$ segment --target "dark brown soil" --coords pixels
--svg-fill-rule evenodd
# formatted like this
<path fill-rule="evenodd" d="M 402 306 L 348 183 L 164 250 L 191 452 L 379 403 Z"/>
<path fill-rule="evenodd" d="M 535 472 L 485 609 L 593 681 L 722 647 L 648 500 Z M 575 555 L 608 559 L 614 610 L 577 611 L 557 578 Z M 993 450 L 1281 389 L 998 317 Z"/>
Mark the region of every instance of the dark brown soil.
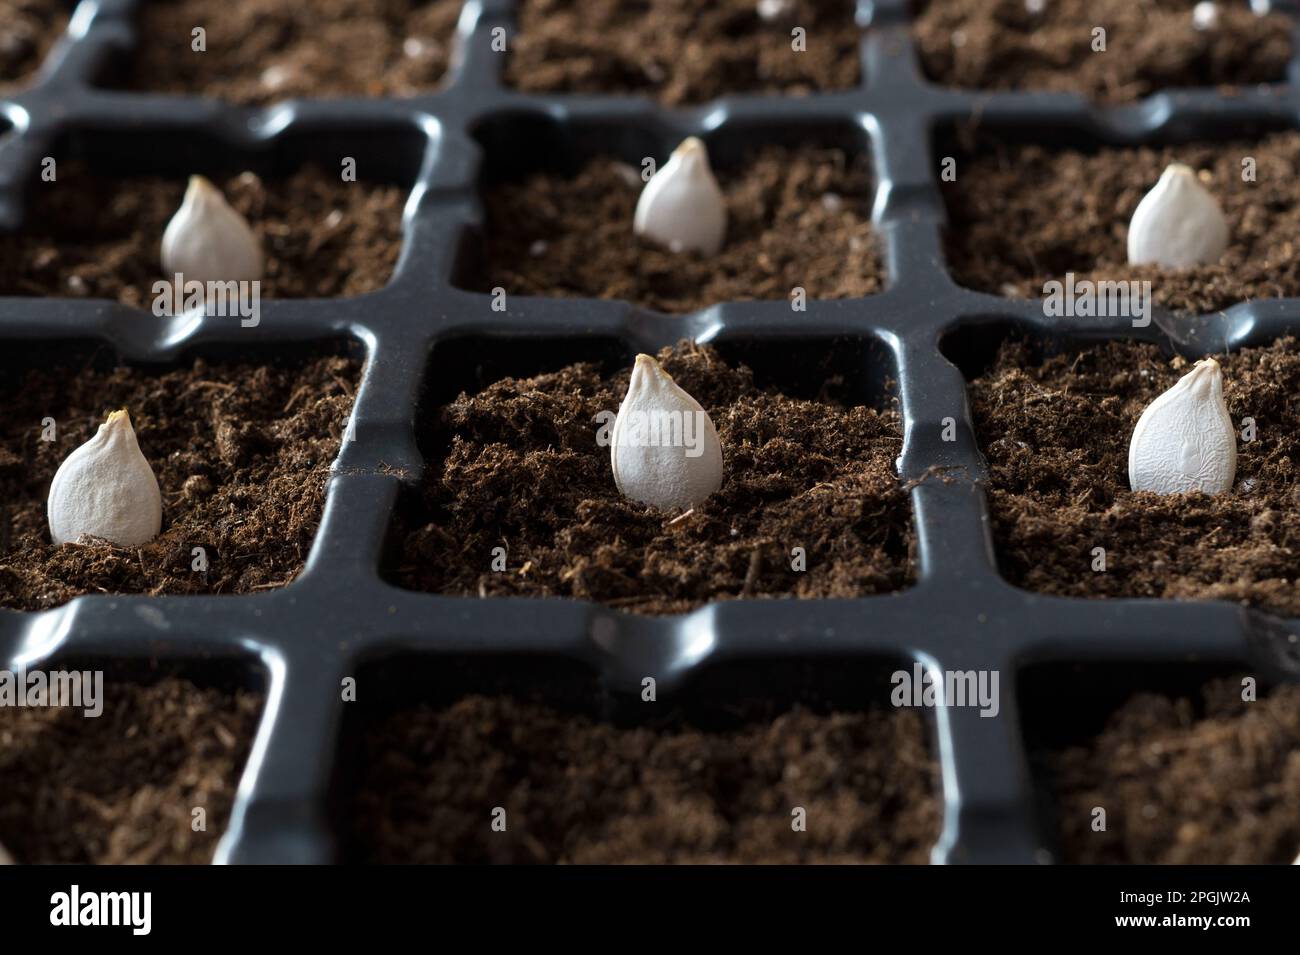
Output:
<path fill-rule="evenodd" d="M 472 696 L 441 710 L 425 706 L 395 714 L 367 737 L 367 767 L 352 817 L 356 840 L 368 861 L 438 863 L 925 863 L 939 832 L 938 770 L 928 753 L 925 724 L 915 711 L 820 714 L 797 708 L 775 719 L 713 733 L 685 726 L 667 730 L 621 729 L 511 698 Z M 506 832 L 491 831 L 492 810 L 506 809 Z M 807 831 L 792 831 L 792 810 L 806 809 Z"/>
<path fill-rule="evenodd" d="M 1284 686 L 1255 702 L 1243 702 L 1240 678 L 1209 682 L 1202 690 L 1202 701 L 1151 694 L 1138 694 L 1111 716 L 1104 731 L 1084 744 L 1057 754 L 1051 761 L 1058 798 L 1059 828 L 1066 861 L 1081 863 L 1196 864 L 1289 864 L 1300 854 L 1300 686 Z M 1092 831 L 1094 806 L 1106 809 L 1106 831 Z"/>
<path fill-rule="evenodd" d="M 605 379 L 593 365 L 578 364 L 530 379 L 504 379 L 474 396 L 463 395 L 441 411 L 438 423 L 445 459 L 434 461 L 417 500 L 408 511 L 398 570 L 399 582 L 414 589 L 479 596 L 517 595 L 577 597 L 643 613 L 677 613 L 716 599 L 739 597 L 853 597 L 902 589 L 912 578 L 910 505 L 892 467 L 901 447 L 899 412 L 841 405 L 834 400 L 798 400 L 755 387 L 748 368 L 728 366 L 711 347 L 661 351 L 665 369 L 709 411 L 724 450 L 724 483 L 714 496 L 683 519 L 621 498 L 611 475 L 609 448 L 596 446 L 597 414 L 617 411 L 627 390 L 630 369 Z M 491 572 L 492 548 L 506 546 L 508 571 Z M 805 547 L 807 570 L 791 570 L 791 549 Z"/>
<path fill-rule="evenodd" d="M 728 230 L 723 250 L 712 258 L 694 252 L 674 253 L 633 233 L 633 216 L 643 183 L 638 169 L 605 157 L 591 162 L 573 179 L 538 173 L 524 181 L 491 185 L 486 192 L 486 267 L 479 275 L 467 277 L 470 287 L 481 292 L 500 286 L 509 294 L 622 299 L 670 313 L 690 312 L 723 301 L 790 298 L 794 287 L 804 288 L 808 299 L 834 299 L 865 296 L 883 289 L 884 272 L 870 223 L 873 186 L 868 157 L 832 149 L 767 147 L 755 154 L 737 171 L 717 170 L 728 208 Z"/>
<path fill-rule="evenodd" d="M 63 0 L 0 0 L 0 91 L 24 84 L 38 70 L 47 54 L 64 31 L 68 21 L 68 3 Z"/>
<path fill-rule="evenodd" d="M 139 20 L 141 40 L 124 83 L 130 89 L 210 96 L 243 104 L 262 104 L 292 98 L 411 95 L 435 88 L 449 67 L 462 0 L 312 0 L 306 3 L 295 0 L 180 0 L 146 3 Z M 206 52 L 193 51 L 191 31 L 200 26 L 206 30 Z"/>
<path fill-rule="evenodd" d="M 755 0 L 713 0 L 703 3 L 663 0 L 522 0 L 517 32 L 506 67 L 506 83 L 527 92 L 633 93 L 653 95 L 666 104 L 697 103 L 729 94 L 758 92 L 797 94 L 854 87 L 859 81 L 858 30 L 854 23 L 853 0 L 796 0 L 794 13 L 774 23 L 759 17 Z M 797 26 L 806 30 L 806 50 L 795 52 L 791 32 Z"/>
<path fill-rule="evenodd" d="M 1166 88 L 1243 85 L 1284 81 L 1291 50 L 1289 17 L 1278 12 L 1258 18 L 1244 0 L 1218 3 L 1219 24 L 1216 30 L 1201 31 L 1193 28 L 1191 11 L 1197 0 L 1045 0 L 1039 13 L 1028 12 L 1024 0 L 918 0 L 914 34 L 925 74 L 944 85 L 993 90 L 1038 89 L 1079 92 L 1106 103 L 1130 102 Z M 1093 51 L 1093 29 L 1105 28 L 1105 52 Z"/>
<path fill-rule="evenodd" d="M 1223 367 L 1225 399 L 1239 436 L 1236 488 L 1224 495 L 1161 495 L 1129 491 L 1126 456 L 1133 428 L 1143 408 L 1191 368 L 1185 359 L 1166 360 L 1153 345 L 1115 342 L 1052 357 L 1041 363 L 1028 345 L 1011 341 L 1003 346 L 992 369 L 971 384 L 972 405 L 982 448 L 991 466 L 990 505 L 1001 571 L 1011 582 L 1031 590 L 1081 597 L 1148 597 L 1225 599 L 1300 617 L 1300 482 L 1300 398 L 1300 348 L 1289 337 L 1269 346 L 1217 357 Z M 1239 440 L 1243 417 L 1255 418 L 1259 435 L 1252 443 Z M 1092 572 L 1092 548 L 1106 548 L 1107 571 Z"/>
<path fill-rule="evenodd" d="M 1154 303 L 1181 313 L 1212 313 L 1244 300 L 1300 296 L 1300 260 L 1296 255 L 1296 237 L 1300 235 L 1300 133 L 1281 133 L 1259 140 L 1159 148 L 1105 149 L 1095 154 L 1049 150 L 1036 146 L 995 146 L 958 160 L 956 182 L 944 184 L 951 219 L 946 238 L 947 256 L 956 281 L 977 290 L 1012 296 L 1042 298 L 1044 283 L 1073 272 L 1078 280 L 1150 280 Z M 1168 271 L 1155 266 L 1131 267 L 1127 264 L 1127 229 L 1136 206 L 1171 161 L 1191 165 L 1223 207 L 1231 228 L 1229 248 L 1218 265 Z M 1243 158 L 1256 159 L 1256 182 L 1243 182 Z"/>
<path fill-rule="evenodd" d="M 246 691 L 229 694 L 170 677 L 150 687 L 121 683 L 105 673 L 103 714 L 87 719 L 81 709 L 0 707 L 0 774 L 6 780 L 0 802 L 0 841 L 19 863 L 174 863 L 207 864 L 225 830 L 261 708 L 260 696 Z M 206 810 L 206 831 L 193 831 L 194 808 Z"/>
<path fill-rule="evenodd" d="M 0 606 L 32 610 L 56 606 L 84 593 L 188 594 L 249 593 L 286 584 L 300 572 L 320 519 L 328 470 L 337 452 L 360 373 L 357 361 L 329 356 L 283 367 L 249 361 L 222 363 L 199 360 L 159 375 L 123 366 L 107 372 L 80 366 L 32 367 L 5 375 L 4 400 L 7 412 L 0 439 Z M 45 505 L 51 479 L 63 459 L 92 435 L 109 412 L 123 406 L 130 411 L 142 452 L 151 463 L 163 493 L 163 531 L 140 549 L 124 549 L 102 541 L 56 546 L 50 543 Z M 57 419 L 57 441 L 41 441 L 43 417 Z M 208 571 L 193 571 L 192 547 L 206 548 Z"/>
<path fill-rule="evenodd" d="M 108 298 L 149 310 L 154 299 L 153 284 L 161 278 L 160 245 L 164 229 L 180 205 L 186 183 L 157 177 L 112 177 L 91 173 L 85 164 L 60 163 L 57 183 L 32 184 L 26 228 L 17 234 L 0 235 L 0 295 L 47 295 Z M 342 181 L 337 173 L 307 166 L 286 179 L 266 184 L 251 171 L 217 181 L 228 201 L 246 217 L 261 241 L 267 264 L 259 293 L 264 297 L 322 297 L 355 295 L 381 288 L 391 277 L 401 246 L 401 221 L 405 192 L 397 187 Z"/>

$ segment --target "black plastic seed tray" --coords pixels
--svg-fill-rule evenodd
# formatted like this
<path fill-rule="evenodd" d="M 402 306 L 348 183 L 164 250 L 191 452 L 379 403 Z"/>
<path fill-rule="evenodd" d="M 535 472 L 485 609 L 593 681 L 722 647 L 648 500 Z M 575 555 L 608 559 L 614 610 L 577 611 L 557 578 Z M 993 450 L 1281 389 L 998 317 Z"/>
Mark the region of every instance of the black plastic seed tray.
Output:
<path fill-rule="evenodd" d="M 411 99 L 296 101 L 260 110 L 206 100 L 111 91 L 93 85 L 137 44 L 133 0 L 86 0 L 34 84 L 0 104 L 0 228 L 22 227 L 25 191 L 45 155 L 87 157 L 98 166 L 168 174 L 286 170 L 303 161 L 355 155 L 361 174 L 410 184 L 403 249 L 393 282 L 380 291 L 348 300 L 266 300 L 256 329 L 226 318 L 163 321 L 104 300 L 0 299 L 0 337 L 11 350 L 17 342 L 106 344 L 129 363 L 167 363 L 184 354 L 343 340 L 368 359 L 347 439 L 331 474 L 322 523 L 304 573 L 287 587 L 246 597 L 90 596 L 44 613 L 0 612 L 0 656 L 11 668 L 74 659 L 158 661 L 197 671 L 234 668 L 268 689 L 266 707 L 217 859 L 228 862 L 329 862 L 340 857 L 333 798 L 341 724 L 340 680 L 366 665 L 526 657 L 573 661 L 594 669 L 612 712 L 636 714 L 642 677 L 655 676 L 662 694 L 688 699 L 702 671 L 724 664 L 765 667 L 902 660 L 941 669 L 1000 671 L 1001 718 L 958 707 L 934 710 L 934 748 L 942 768 L 944 823 L 934 862 L 1051 862 L 1055 839 L 1037 808 L 1018 705 L 1037 664 L 1107 663 L 1134 674 L 1178 664 L 1241 666 L 1272 680 L 1300 680 L 1300 624 L 1226 603 L 1050 598 L 1013 588 L 998 575 L 981 483 L 986 469 L 974 435 L 960 366 L 1011 330 L 1056 343 L 1108 338 L 1139 338 L 1191 357 L 1300 332 L 1300 300 L 1257 301 L 1190 321 L 1158 313 L 1150 327 L 1136 330 L 1127 319 L 1046 320 L 1040 305 L 962 290 L 946 273 L 941 238 L 945 215 L 938 184 L 941 143 L 968 124 L 1039 142 L 1129 144 L 1250 135 L 1300 125 L 1300 63 L 1293 64 L 1290 83 L 1224 97 L 1211 90 L 1170 91 L 1129 107 L 1100 109 L 1072 94 L 954 92 L 923 81 L 913 52 L 904 0 L 861 1 L 863 83 L 857 89 L 804 97 L 739 95 L 689 109 L 665 109 L 637 96 L 524 96 L 501 85 L 502 57 L 490 48 L 493 28 L 515 29 L 511 0 L 467 2 L 460 21 L 456 64 L 438 91 Z M 919 550 L 915 584 L 901 593 L 853 600 L 724 601 L 678 617 L 642 617 L 572 600 L 450 598 L 399 589 L 382 577 L 389 525 L 400 494 L 423 473 L 415 426 L 431 363 L 446 355 L 469 382 L 600 356 L 616 364 L 690 336 L 743 356 L 780 353 L 792 374 L 812 378 L 829 355 L 854 365 L 868 390 L 893 378 L 906 425 L 898 477 L 909 485 Z M 862 300 L 810 301 L 804 314 L 782 301 L 727 303 L 682 317 L 659 314 L 622 302 L 510 297 L 505 313 L 451 283 L 459 256 L 481 222 L 480 175 L 529 163 L 575 164 L 598 153 L 662 159 L 688 134 L 703 137 L 719 167 L 757 143 L 824 142 L 871 155 L 878 183 L 873 216 L 890 277 L 885 292 Z M 948 417 L 957 420 L 957 441 L 940 438 Z"/>

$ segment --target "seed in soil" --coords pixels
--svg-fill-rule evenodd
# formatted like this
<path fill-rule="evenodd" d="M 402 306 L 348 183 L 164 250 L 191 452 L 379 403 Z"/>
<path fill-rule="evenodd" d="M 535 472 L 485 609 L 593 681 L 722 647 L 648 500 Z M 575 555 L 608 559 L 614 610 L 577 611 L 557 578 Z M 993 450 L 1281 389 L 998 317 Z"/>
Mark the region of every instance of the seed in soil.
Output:
<path fill-rule="evenodd" d="M 180 208 L 168 223 L 161 241 L 161 262 L 163 275 L 174 276 L 177 284 L 183 287 L 186 280 L 201 282 L 257 282 L 262 278 L 264 267 L 260 242 L 245 218 L 228 204 L 221 193 L 205 176 L 191 176 Z"/>
<path fill-rule="evenodd" d="M 441 82 L 451 62 L 463 0 L 315 0 L 307 5 L 297 0 L 180 0 L 142 3 L 137 22 L 141 40 L 125 70 L 108 82 L 135 90 L 209 96 L 241 104 L 260 105 L 292 98 L 356 96 L 408 96 L 430 91 Z M 192 31 L 198 25 L 205 29 L 206 51 L 194 51 Z"/>
<path fill-rule="evenodd" d="M 973 369 L 970 393 L 977 434 L 990 467 L 988 498 L 1000 571 L 1012 584 L 1034 591 L 1076 597 L 1147 597 L 1230 600 L 1292 617 L 1300 615 L 1296 570 L 1300 563 L 1300 445 L 1300 412 L 1293 397 L 1300 392 L 1300 351 L 1294 338 L 1221 356 L 1224 398 L 1238 439 L 1235 487 L 1213 496 L 1201 493 L 1160 494 L 1128 490 L 1128 439 L 1144 409 L 1192 369 L 1184 358 L 1167 359 L 1154 344 L 1118 341 L 1045 355 L 1036 344 L 1012 338 L 1002 343 L 987 370 Z M 1104 562 L 1098 565 L 1096 548 L 1104 549 Z"/>
<path fill-rule="evenodd" d="M 950 221 L 944 237 L 947 261 L 955 281 L 974 290 L 1025 298 L 1042 298 L 1047 282 L 1061 282 L 1071 273 L 1076 282 L 1149 282 L 1154 303 L 1179 313 L 1208 314 L 1244 301 L 1300 296 L 1300 257 L 1295 253 L 1300 221 L 1300 133 L 1281 132 L 1255 140 L 1184 144 L 1174 147 L 1104 148 L 1094 151 L 1019 144 L 976 135 L 971 149 L 959 149 L 957 181 L 943 183 Z M 1129 266 L 1126 253 L 1128 225 L 1142 199 L 1168 166 L 1177 162 L 1196 170 L 1201 184 L 1214 195 L 1226 216 L 1231 242 L 1216 264 L 1172 270 L 1153 265 Z"/>
<path fill-rule="evenodd" d="M 141 452 L 126 408 L 110 413 L 93 438 L 72 452 L 58 468 L 51 483 L 47 507 L 52 542 L 56 545 L 76 542 L 83 537 L 101 538 L 122 548 L 140 547 L 157 536 L 161 528 L 162 513 L 160 488 L 152 469 Z"/>
<path fill-rule="evenodd" d="M 1041 4 L 1019 0 L 916 0 L 913 31 L 924 73 L 943 85 L 990 90 L 1044 90 L 1076 92 L 1105 103 L 1127 103 L 1167 89 L 1214 86 L 1231 95 L 1235 87 L 1284 82 L 1292 48 L 1292 19 L 1283 12 L 1254 13 L 1244 2 L 1217 3 L 1215 26 L 1207 29 L 1205 12 L 1196 17 L 1197 0 L 1173 0 L 1136 4 L 1126 0 L 1047 0 Z"/>
<path fill-rule="evenodd" d="M 1220 367 L 1212 357 L 1200 361 L 1170 389 L 1162 394 L 1141 413 L 1130 440 L 1128 467 L 1130 485 L 1133 490 L 1165 494 L 1198 492 L 1211 495 L 1227 492 L 1233 487 L 1236 467 L 1236 432 L 1223 397 L 1223 385 Z"/>
<path fill-rule="evenodd" d="M 39 611 L 81 595 L 101 593 L 194 594 L 254 593 L 289 583 L 302 568 L 320 520 L 327 476 L 347 424 L 361 363 L 347 357 L 279 354 L 264 363 L 249 355 L 242 361 L 190 359 L 163 371 L 114 364 L 110 354 L 71 356 L 66 345 L 42 351 L 13 349 L 0 376 L 7 413 L 0 438 L 0 606 Z M 87 441 L 104 420 L 105 410 L 130 407 L 141 450 L 154 467 L 161 489 L 164 524 L 158 536 L 140 545 L 123 547 L 102 541 L 51 544 L 44 505 L 62 459 Z"/>
<path fill-rule="evenodd" d="M 1242 677 L 1210 680 L 1197 695 L 1138 693 L 1112 713 L 1100 733 L 1040 757 L 1056 796 L 1056 820 L 1065 862 L 1094 864 L 1287 864 L 1295 861 L 1300 840 L 1300 686 L 1285 685 L 1268 692 L 1258 689 L 1258 700 L 1245 700 Z M 1106 811 L 1104 831 L 1093 828 L 1098 806 Z"/>
<path fill-rule="evenodd" d="M 726 232 L 726 207 L 724 198 L 709 164 L 707 149 L 701 140 L 689 136 L 672 154 L 668 162 L 649 179 L 641 193 L 634 212 L 634 232 L 657 242 L 674 252 L 693 250 L 708 256 L 715 255 L 722 247 Z"/>
<path fill-rule="evenodd" d="M 184 679 L 169 676 L 150 686 L 121 681 L 109 671 L 103 682 L 103 712 L 96 718 L 84 718 L 82 710 L 65 707 L 0 707 L 0 775 L 6 781 L 0 803 L 0 841 L 20 864 L 71 863 L 91 864 L 208 863 L 227 825 L 241 773 L 250 748 L 262 700 L 255 691 L 202 688 Z M 204 809 L 206 827 L 195 830 L 193 809 Z"/>
<path fill-rule="evenodd" d="M 355 851 L 365 861 L 383 863 L 925 863 L 940 831 L 939 774 L 927 747 L 927 727 L 916 711 L 880 709 L 822 714 L 798 706 L 770 720 L 737 720 L 738 726 L 702 728 L 688 724 L 656 728 L 620 728 L 534 702 L 507 697 L 474 695 L 440 708 L 424 705 L 396 712 L 367 733 L 360 788 L 351 814 Z M 493 831 L 488 822 L 496 806 L 505 811 L 506 831 Z M 796 831 L 800 808 L 806 829 Z"/>
<path fill-rule="evenodd" d="M 1221 259 L 1229 241 L 1228 223 L 1215 197 L 1198 182 L 1195 171 L 1183 164 L 1175 163 L 1167 167 L 1156 185 L 1139 203 L 1130 224 L 1127 243 L 1129 265 L 1153 264 L 1169 270 L 1215 264 Z"/>
<path fill-rule="evenodd" d="M 458 285 L 488 294 L 499 287 L 511 295 L 621 299 L 669 313 L 691 312 L 720 302 L 747 299 L 791 299 L 794 288 L 804 288 L 807 299 L 836 299 L 865 296 L 883 289 L 884 271 L 871 225 L 873 186 L 868 156 L 833 148 L 768 146 L 746 156 L 737 168 L 718 168 L 726 209 L 726 244 L 717 255 L 671 251 L 634 233 L 635 210 L 644 184 L 637 169 L 609 156 L 589 161 L 575 176 L 537 170 L 523 178 L 489 182 L 485 191 L 486 222 L 481 254 L 460 265 Z"/>
<path fill-rule="evenodd" d="M 762 16 L 762 0 L 714 0 L 706 4 L 683 4 L 674 0 L 648 0 L 634 5 L 617 0 L 520 0 L 519 32 L 513 36 L 505 73 L 507 84 L 529 93 L 625 93 L 651 95 L 666 105 L 697 103 L 734 93 L 800 94 L 849 88 L 859 84 L 859 31 L 854 23 L 854 0 L 797 0 L 791 18 Z"/>
<path fill-rule="evenodd" d="M 759 386 L 750 367 L 726 360 L 715 348 L 684 343 L 657 355 L 666 372 L 701 405 L 715 425 L 727 460 L 721 488 L 706 501 L 676 518 L 623 497 L 611 473 L 609 451 L 597 443 L 598 430 L 630 388 L 630 372 L 603 373 L 597 365 L 583 362 L 532 377 L 504 378 L 474 393 L 461 393 L 420 425 L 429 472 L 421 488 L 402 507 L 392 574 L 411 589 L 463 595 L 567 596 L 644 613 L 680 613 L 716 599 L 743 597 L 854 597 L 900 590 L 912 580 L 914 541 L 909 504 L 893 466 L 901 448 L 901 421 L 891 402 L 868 408 L 857 395 L 836 397 L 843 380 L 825 368 L 809 374 L 825 391 L 807 398 L 787 396 L 774 385 Z M 493 571 L 494 551 L 505 547 L 507 572 Z M 852 343 L 836 343 L 840 354 L 853 355 Z M 784 348 L 786 366 L 800 360 Z"/>
<path fill-rule="evenodd" d="M 18 233 L 0 234 L 0 295 L 108 298 L 150 311 L 155 303 L 157 282 L 174 280 L 160 264 L 160 240 L 181 203 L 186 183 L 154 176 L 114 176 L 92 172 L 84 162 L 61 161 L 57 180 L 32 191 L 25 225 Z M 324 297 L 356 295 L 382 288 L 392 275 L 401 246 L 401 221 L 406 192 L 398 186 L 341 181 L 337 171 L 307 165 L 283 179 L 265 180 L 251 172 L 218 178 L 217 184 L 236 212 L 248 221 L 267 258 L 258 293 L 263 297 Z"/>
<path fill-rule="evenodd" d="M 68 21 L 68 3 L 64 0 L 0 0 L 0 90 L 16 88 L 31 80 L 55 43 L 63 33 Z"/>
<path fill-rule="evenodd" d="M 696 400 L 677 385 L 652 356 L 641 354 L 637 356 L 626 395 L 610 430 L 611 468 L 618 491 L 632 501 L 662 509 L 690 508 L 703 502 L 721 486 L 723 475 L 723 451 L 713 422 Z"/>

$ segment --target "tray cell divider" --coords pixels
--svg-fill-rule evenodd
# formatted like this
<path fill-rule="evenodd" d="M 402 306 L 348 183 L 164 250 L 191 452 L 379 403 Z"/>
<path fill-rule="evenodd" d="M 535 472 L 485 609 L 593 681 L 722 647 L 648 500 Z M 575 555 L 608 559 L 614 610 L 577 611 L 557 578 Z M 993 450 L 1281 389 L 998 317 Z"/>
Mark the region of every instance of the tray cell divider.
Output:
<path fill-rule="evenodd" d="M 259 728 L 236 797 L 230 822 L 216 850 L 215 863 L 313 864 L 335 862 L 337 853 L 328 807 L 343 710 L 343 678 L 353 675 L 350 654 L 322 652 L 328 644 L 318 647 L 298 646 L 276 663 Z"/>
<path fill-rule="evenodd" d="M 998 714 L 989 717 L 976 705 L 949 705 L 936 707 L 939 759 L 942 774 L 945 811 L 943 833 L 932 854 L 932 862 L 952 864 L 1030 864 L 1050 861 L 1035 812 L 1034 785 L 1023 738 L 1015 689 L 1017 672 L 1013 662 L 985 652 L 961 654 L 960 666 L 952 658 L 936 660 L 939 667 L 959 670 L 982 669 L 971 664 L 984 664 L 983 669 L 996 671 L 999 675 Z"/>

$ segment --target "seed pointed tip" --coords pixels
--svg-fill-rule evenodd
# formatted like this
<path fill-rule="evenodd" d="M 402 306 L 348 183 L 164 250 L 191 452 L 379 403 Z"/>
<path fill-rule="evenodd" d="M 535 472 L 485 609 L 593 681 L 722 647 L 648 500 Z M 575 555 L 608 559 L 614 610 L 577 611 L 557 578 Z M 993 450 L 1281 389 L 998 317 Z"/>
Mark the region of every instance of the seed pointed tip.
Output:
<path fill-rule="evenodd" d="M 1223 379 L 1219 363 L 1212 357 L 1207 357 L 1196 362 L 1192 369 L 1185 377 L 1190 386 L 1190 393 L 1198 398 L 1203 398 L 1211 394 L 1217 388 L 1221 389 Z"/>
<path fill-rule="evenodd" d="M 645 353 L 639 353 L 636 357 L 633 373 L 635 377 L 639 377 L 641 381 L 662 382 L 674 382 L 673 378 L 664 368 L 655 356 Z"/>
<path fill-rule="evenodd" d="M 694 136 L 690 136 L 683 140 L 673 153 L 683 158 L 689 158 L 694 157 L 707 160 L 707 148 L 704 142 L 699 138 Z"/>
<path fill-rule="evenodd" d="M 659 365 L 659 360 L 653 355 L 648 355 L 644 352 L 638 352 L 636 368 L 641 370 L 641 372 L 653 372 L 657 374 L 667 374 L 663 369 L 663 365 Z"/>
<path fill-rule="evenodd" d="M 192 174 L 189 178 L 187 184 L 187 196 L 192 196 L 196 197 L 207 196 L 220 193 L 216 186 L 206 177 L 200 174 Z"/>

